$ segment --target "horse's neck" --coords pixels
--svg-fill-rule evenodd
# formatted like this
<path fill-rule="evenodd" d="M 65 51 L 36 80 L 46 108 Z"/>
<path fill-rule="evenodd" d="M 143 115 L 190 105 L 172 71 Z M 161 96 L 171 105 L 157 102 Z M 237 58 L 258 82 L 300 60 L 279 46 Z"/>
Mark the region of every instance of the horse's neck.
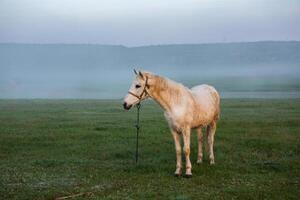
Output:
<path fill-rule="evenodd" d="M 165 111 L 170 112 L 173 105 L 179 102 L 180 94 L 178 93 L 180 90 L 180 84 L 177 83 L 163 78 L 161 77 L 155 77 L 155 81 L 153 86 L 152 84 L 151 94 L 150 95 L 153 99 L 159 103 L 159 104 Z"/>

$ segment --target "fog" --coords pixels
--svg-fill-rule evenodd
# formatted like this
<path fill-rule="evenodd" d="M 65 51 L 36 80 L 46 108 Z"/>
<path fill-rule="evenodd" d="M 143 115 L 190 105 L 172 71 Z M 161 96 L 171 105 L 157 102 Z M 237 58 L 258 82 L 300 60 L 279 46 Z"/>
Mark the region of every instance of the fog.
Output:
<path fill-rule="evenodd" d="M 266 98 L 289 98 L 300 97 L 300 42 L 257 42 L 252 43 L 207 44 L 199 45 L 167 45 L 130 48 L 122 46 L 84 45 L 36 45 L 4 44 L 0 45 L 0 98 L 58 98 L 119 99 L 125 95 L 134 77 L 133 69 L 146 70 L 169 78 L 182 83 L 189 87 L 200 84 L 211 84 L 219 90 L 224 98 L 244 97 L 255 98 L 261 97 Z"/>

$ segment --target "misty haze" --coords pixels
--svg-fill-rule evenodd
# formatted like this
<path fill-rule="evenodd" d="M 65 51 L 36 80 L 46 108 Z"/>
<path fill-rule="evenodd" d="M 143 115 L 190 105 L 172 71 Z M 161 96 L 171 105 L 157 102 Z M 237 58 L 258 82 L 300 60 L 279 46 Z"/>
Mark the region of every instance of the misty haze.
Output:
<path fill-rule="evenodd" d="M 49 45 L 27 44 L 0 44 L 0 98 L 98 98 L 102 99 L 119 98 L 124 96 L 134 75 L 133 68 L 150 71 L 170 78 L 180 82 L 190 87 L 194 85 L 206 83 L 214 85 L 221 93 L 223 97 L 277 97 L 286 98 L 299 97 L 300 87 L 300 42 L 254 42 L 252 43 L 245 43 L 178 45 L 168 45 L 133 47 L 105 45 L 76 45 L 54 44 Z"/>

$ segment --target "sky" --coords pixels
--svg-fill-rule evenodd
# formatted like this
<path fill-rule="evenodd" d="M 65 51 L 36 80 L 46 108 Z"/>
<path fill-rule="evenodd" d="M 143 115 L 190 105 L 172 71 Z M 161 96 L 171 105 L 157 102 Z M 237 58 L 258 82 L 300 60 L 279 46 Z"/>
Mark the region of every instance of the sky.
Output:
<path fill-rule="evenodd" d="M 133 46 L 165 44 L 201 43 L 258 41 L 265 40 L 300 40 L 300 0 L 163 0 L 57 0 L 0 0 L 0 43 L 76 43 L 107 44 Z"/>

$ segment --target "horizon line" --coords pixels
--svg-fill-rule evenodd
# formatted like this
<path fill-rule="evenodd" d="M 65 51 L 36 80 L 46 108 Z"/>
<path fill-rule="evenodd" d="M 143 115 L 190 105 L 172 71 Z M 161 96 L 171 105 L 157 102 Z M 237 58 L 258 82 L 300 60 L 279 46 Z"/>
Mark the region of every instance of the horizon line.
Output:
<path fill-rule="evenodd" d="M 0 42 L 0 45 L 4 44 L 8 44 L 27 45 L 87 45 L 94 46 L 92 45 L 105 46 L 119 46 L 127 48 L 149 47 L 154 46 L 167 46 L 186 45 L 204 45 L 227 44 L 234 44 L 251 43 L 255 43 L 280 42 L 284 43 L 293 42 L 300 42 L 300 40 L 259 40 L 255 41 L 246 41 L 226 42 L 213 42 L 193 43 L 175 43 L 155 44 L 135 45 L 131 46 L 129 45 L 115 44 L 111 44 L 91 43 L 65 43 L 61 42 L 47 43 L 24 42 Z"/>

